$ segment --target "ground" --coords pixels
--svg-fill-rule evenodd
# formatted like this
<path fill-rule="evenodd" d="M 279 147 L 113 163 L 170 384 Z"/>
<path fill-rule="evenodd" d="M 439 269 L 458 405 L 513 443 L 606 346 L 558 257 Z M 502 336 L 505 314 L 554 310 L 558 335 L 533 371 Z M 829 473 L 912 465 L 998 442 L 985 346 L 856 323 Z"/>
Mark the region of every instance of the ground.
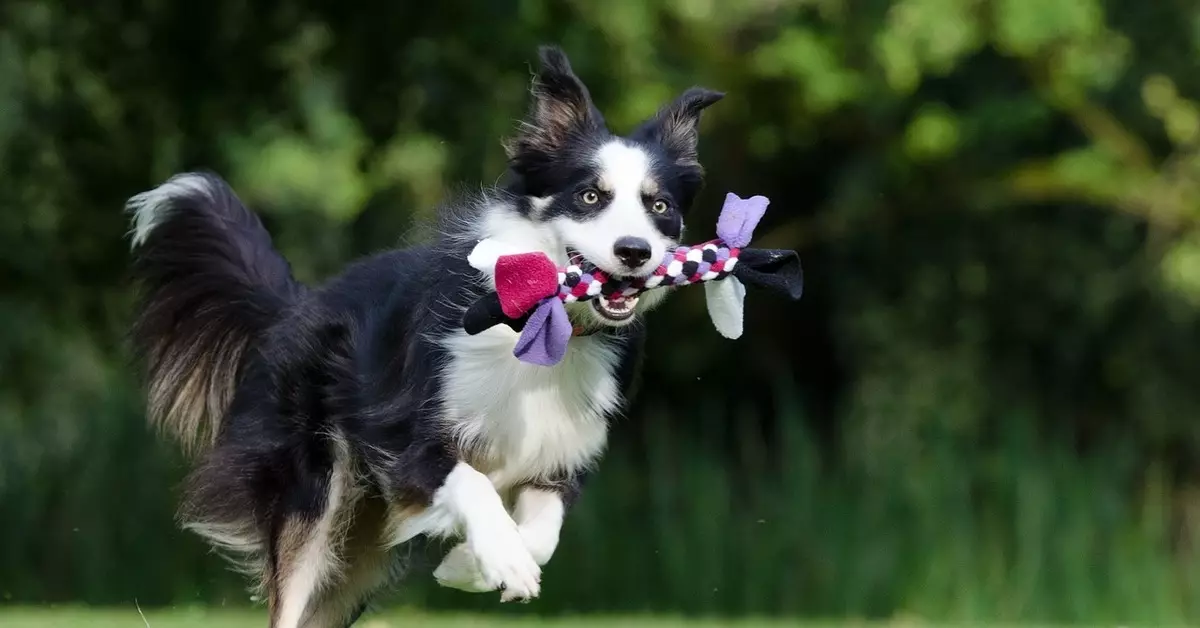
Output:
<path fill-rule="evenodd" d="M 426 615 L 413 612 L 391 612 L 369 616 L 359 623 L 356 628 L 399 628 L 413 626 L 429 628 L 658 628 L 846 628 L 935 627 L 913 622 L 884 623 L 848 622 L 798 622 L 741 620 L 736 621 L 698 620 L 673 618 L 597 617 L 544 620 L 462 615 Z M 31 608 L 0 608 L 0 626 L 7 628 L 145 628 L 264 628 L 265 617 L 262 611 L 201 609 L 145 609 L 141 616 L 137 609 Z"/>

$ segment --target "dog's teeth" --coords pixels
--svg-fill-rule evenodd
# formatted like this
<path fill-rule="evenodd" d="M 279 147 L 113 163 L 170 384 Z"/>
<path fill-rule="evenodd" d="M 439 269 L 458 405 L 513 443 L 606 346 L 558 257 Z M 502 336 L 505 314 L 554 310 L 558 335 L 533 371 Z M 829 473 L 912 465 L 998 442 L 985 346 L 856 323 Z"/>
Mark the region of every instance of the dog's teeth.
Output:
<path fill-rule="evenodd" d="M 602 296 L 598 296 L 596 303 L 600 310 L 605 313 L 614 318 L 624 319 L 633 314 L 633 309 L 637 303 L 637 297 L 623 297 L 619 295 L 615 298 L 611 298 Z"/>

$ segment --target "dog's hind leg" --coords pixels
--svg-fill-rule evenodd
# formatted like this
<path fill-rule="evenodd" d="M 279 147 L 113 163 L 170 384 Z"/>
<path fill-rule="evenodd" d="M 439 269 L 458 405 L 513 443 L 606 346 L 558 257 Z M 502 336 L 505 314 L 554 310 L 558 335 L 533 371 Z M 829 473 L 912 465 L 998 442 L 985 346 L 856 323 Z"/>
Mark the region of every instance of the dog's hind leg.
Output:
<path fill-rule="evenodd" d="M 299 628 L 309 625 L 308 618 L 315 614 L 317 598 L 322 589 L 336 577 L 341 565 L 338 550 L 345 532 L 346 506 L 354 489 L 353 479 L 344 457 L 338 457 L 323 481 L 293 490 L 308 493 L 295 495 L 296 502 L 305 504 L 304 508 L 294 509 L 283 514 L 271 533 L 266 580 L 271 628 Z"/>
<path fill-rule="evenodd" d="M 321 533 L 320 518 L 314 520 L 300 515 L 289 515 L 273 535 L 267 585 L 271 628 L 300 628 L 311 599 L 333 568 L 333 562 L 327 536 Z"/>
<path fill-rule="evenodd" d="M 386 505 L 381 498 L 366 498 L 355 504 L 352 522 L 345 537 L 341 557 L 344 568 L 314 601 L 308 620 L 303 624 L 304 628 L 347 628 L 355 623 L 366 610 L 372 596 L 400 576 L 405 562 L 385 547 Z"/>

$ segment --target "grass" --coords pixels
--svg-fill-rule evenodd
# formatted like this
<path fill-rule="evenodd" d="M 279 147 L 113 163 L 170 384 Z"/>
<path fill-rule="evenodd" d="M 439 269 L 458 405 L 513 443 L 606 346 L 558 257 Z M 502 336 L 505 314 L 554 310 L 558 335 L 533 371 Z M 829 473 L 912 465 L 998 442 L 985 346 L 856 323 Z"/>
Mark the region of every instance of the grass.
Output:
<path fill-rule="evenodd" d="M 444 614 L 430 614 L 408 611 L 394 611 L 368 615 L 357 624 L 355 628 L 401 628 L 411 626 L 426 628 L 608 628 L 618 627 L 639 628 L 828 628 L 870 628 L 905 627 L 934 628 L 934 625 L 908 620 L 889 623 L 842 621 L 811 622 L 755 620 L 704 620 L 670 617 L 594 616 L 553 619 Z M 261 628 L 266 625 L 265 613 L 261 610 L 196 608 L 176 609 L 144 609 L 141 615 L 137 609 L 95 609 L 79 607 L 30 607 L 0 608 L 0 626 L 7 628 L 145 628 Z M 998 624 L 987 628 L 1001 628 Z M 948 627 L 956 624 L 939 624 Z"/>

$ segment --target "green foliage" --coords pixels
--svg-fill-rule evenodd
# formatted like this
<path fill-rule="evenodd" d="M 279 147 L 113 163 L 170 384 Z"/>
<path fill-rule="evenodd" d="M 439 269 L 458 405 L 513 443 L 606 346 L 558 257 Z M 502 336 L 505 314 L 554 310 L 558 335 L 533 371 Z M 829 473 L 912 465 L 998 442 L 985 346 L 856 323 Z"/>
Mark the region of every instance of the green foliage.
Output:
<path fill-rule="evenodd" d="M 774 207 L 758 237 L 765 245 L 800 248 L 810 287 L 798 305 L 752 295 L 745 339 L 727 344 L 711 331 L 699 293 L 678 294 L 650 322 L 652 332 L 669 319 L 697 334 L 652 333 L 643 395 L 629 418 L 614 427 L 613 451 L 568 525 L 535 611 L 636 611 L 1160 623 L 1200 622 L 1196 604 L 1200 388 L 1200 77 L 1194 71 L 1200 13 L 1187 3 L 1011 0 L 787 1 L 685 0 L 597 3 L 521 0 L 358 6 L 285 0 L 261 7 L 226 0 L 208 4 L 95 2 L 86 6 L 17 0 L 0 5 L 0 516 L 0 600 L 18 603 L 247 603 L 241 582 L 173 523 L 174 488 L 186 464 L 144 427 L 136 373 L 123 342 L 131 302 L 122 201 L 178 170 L 201 167 L 223 173 L 262 215 L 301 278 L 319 282 L 353 257 L 400 243 L 460 186 L 491 185 L 503 171 L 500 142 L 526 107 L 528 67 L 538 42 L 563 43 L 614 130 L 625 131 L 691 83 L 724 90 L 730 95 L 706 115 L 701 151 L 711 181 L 688 225 L 705 234 L 725 190 L 769 195 Z M 400 598 L 432 607 L 495 608 L 493 597 L 458 594 L 417 581 Z"/>

